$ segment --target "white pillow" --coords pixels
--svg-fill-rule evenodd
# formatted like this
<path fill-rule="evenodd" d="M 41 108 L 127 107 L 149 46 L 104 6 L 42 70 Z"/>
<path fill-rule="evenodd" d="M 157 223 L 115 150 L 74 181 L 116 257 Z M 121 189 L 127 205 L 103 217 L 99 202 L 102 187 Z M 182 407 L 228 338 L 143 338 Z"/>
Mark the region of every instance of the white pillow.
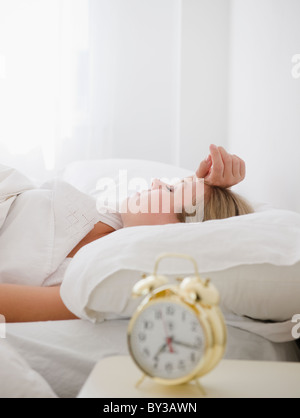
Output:
<path fill-rule="evenodd" d="M 0 397 L 3 398 L 58 398 L 57 397 L 48 384 L 39 374 L 32 369 L 30 367 L 27 363 L 6 341 L 0 339 L 0 368 L 1 372 L 0 387 Z"/>
<path fill-rule="evenodd" d="M 188 253 L 195 258 L 204 277 L 211 277 L 221 292 L 223 306 L 236 314 L 262 320 L 285 321 L 300 311 L 300 214 L 276 209 L 224 220 L 211 221 L 198 224 L 181 224 L 157 226 L 147 226 L 122 229 L 96 241 L 85 247 L 75 256 L 66 273 L 62 287 L 62 297 L 69 309 L 80 317 L 95 318 L 102 318 L 105 313 L 123 314 L 129 300 L 132 286 L 140 277 L 143 272 L 152 273 L 155 259 L 159 254 L 166 252 Z M 162 274 L 181 275 L 192 273 L 192 266 L 185 260 L 176 261 L 162 262 L 161 270 Z M 133 273 L 123 275 L 125 271 Z"/>
<path fill-rule="evenodd" d="M 113 315 L 130 316 L 139 301 L 132 301 L 130 297 L 132 287 L 143 273 L 152 273 L 155 257 L 164 252 L 176 252 L 190 254 L 195 258 L 204 277 L 210 277 L 221 292 L 222 308 L 235 314 L 260 320 L 275 321 L 288 321 L 300 311 L 300 215 L 294 212 L 272 209 L 267 205 L 257 203 L 256 207 L 257 213 L 239 217 L 196 224 L 182 224 L 158 226 L 150 226 L 122 229 L 83 248 L 72 261 L 66 273 L 61 290 L 62 298 L 69 309 L 79 317 L 100 321 Z M 128 168 L 129 177 L 133 174 L 146 177 L 183 176 L 190 175 L 191 172 L 158 163 L 135 161 L 121 160 L 109 160 L 106 166 L 100 161 L 78 163 L 68 170 L 65 179 L 87 193 L 94 189 L 98 178 L 102 176 L 114 176 L 119 168 Z M 160 271 L 174 279 L 176 275 L 187 275 L 193 272 L 192 265 L 185 260 L 172 260 L 162 263 Z"/>
<path fill-rule="evenodd" d="M 163 163 L 145 160 L 129 159 L 102 159 L 104 160 L 80 161 L 74 162 L 68 165 L 64 171 L 62 177 L 64 181 L 68 182 L 80 190 L 91 195 L 97 195 L 97 181 L 103 177 L 109 177 L 115 180 L 118 185 L 125 184 L 125 180 L 123 177 L 121 183 L 119 181 L 119 171 L 127 170 L 128 176 L 128 182 L 133 178 L 141 177 L 146 180 L 149 184 L 152 178 L 168 177 L 170 180 L 174 177 L 181 178 L 195 174 L 191 171 Z"/>

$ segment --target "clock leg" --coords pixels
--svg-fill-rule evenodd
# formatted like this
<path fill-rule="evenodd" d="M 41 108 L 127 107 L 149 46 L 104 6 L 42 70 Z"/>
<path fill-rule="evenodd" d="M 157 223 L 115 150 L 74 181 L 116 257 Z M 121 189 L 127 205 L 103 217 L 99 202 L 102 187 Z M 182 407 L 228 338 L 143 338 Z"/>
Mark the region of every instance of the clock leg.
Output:
<path fill-rule="evenodd" d="M 198 379 L 194 379 L 194 382 L 196 386 L 200 392 L 203 397 L 206 397 L 207 395 L 203 387 L 200 383 Z"/>
<path fill-rule="evenodd" d="M 147 375 L 143 374 L 136 384 L 135 387 L 137 388 L 141 385 L 144 380 L 145 380 L 146 376 Z"/>

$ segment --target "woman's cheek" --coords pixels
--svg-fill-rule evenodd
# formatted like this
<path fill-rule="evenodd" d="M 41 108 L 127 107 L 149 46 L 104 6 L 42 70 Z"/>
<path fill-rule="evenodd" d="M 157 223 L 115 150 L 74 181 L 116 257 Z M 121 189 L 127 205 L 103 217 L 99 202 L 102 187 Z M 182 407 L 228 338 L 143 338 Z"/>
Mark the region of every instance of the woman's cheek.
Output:
<path fill-rule="evenodd" d="M 184 205 L 184 200 L 183 189 L 180 188 L 176 193 L 175 191 L 173 202 L 173 207 L 174 213 L 182 213 Z"/>

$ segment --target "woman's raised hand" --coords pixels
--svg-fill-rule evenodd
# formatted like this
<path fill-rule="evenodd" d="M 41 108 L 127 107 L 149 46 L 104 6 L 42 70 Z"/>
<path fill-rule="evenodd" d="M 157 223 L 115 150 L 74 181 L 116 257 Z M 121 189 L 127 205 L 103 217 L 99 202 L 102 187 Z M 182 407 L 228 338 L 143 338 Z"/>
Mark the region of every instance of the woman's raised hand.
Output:
<path fill-rule="evenodd" d="M 208 185 L 229 188 L 239 183 L 245 179 L 246 171 L 246 166 L 244 161 L 240 158 L 238 156 L 227 153 L 223 147 L 218 147 L 215 145 L 210 145 L 210 154 L 208 158 L 202 161 L 196 172 L 196 176 L 205 180 Z"/>

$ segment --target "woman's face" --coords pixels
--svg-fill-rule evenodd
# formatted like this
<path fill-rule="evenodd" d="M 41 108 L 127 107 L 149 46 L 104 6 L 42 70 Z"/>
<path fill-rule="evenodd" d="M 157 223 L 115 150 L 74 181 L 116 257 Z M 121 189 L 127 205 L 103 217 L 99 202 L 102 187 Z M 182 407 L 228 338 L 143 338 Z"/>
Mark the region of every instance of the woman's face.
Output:
<path fill-rule="evenodd" d="M 147 225 L 161 225 L 165 224 L 178 223 L 178 213 L 182 213 L 183 209 L 193 212 L 195 208 L 195 204 L 200 198 L 204 196 L 204 186 L 203 179 L 199 179 L 195 176 L 189 177 L 174 185 L 165 183 L 158 179 L 154 180 L 150 189 L 135 194 L 124 201 L 121 206 L 121 214 L 124 227 Z"/>

